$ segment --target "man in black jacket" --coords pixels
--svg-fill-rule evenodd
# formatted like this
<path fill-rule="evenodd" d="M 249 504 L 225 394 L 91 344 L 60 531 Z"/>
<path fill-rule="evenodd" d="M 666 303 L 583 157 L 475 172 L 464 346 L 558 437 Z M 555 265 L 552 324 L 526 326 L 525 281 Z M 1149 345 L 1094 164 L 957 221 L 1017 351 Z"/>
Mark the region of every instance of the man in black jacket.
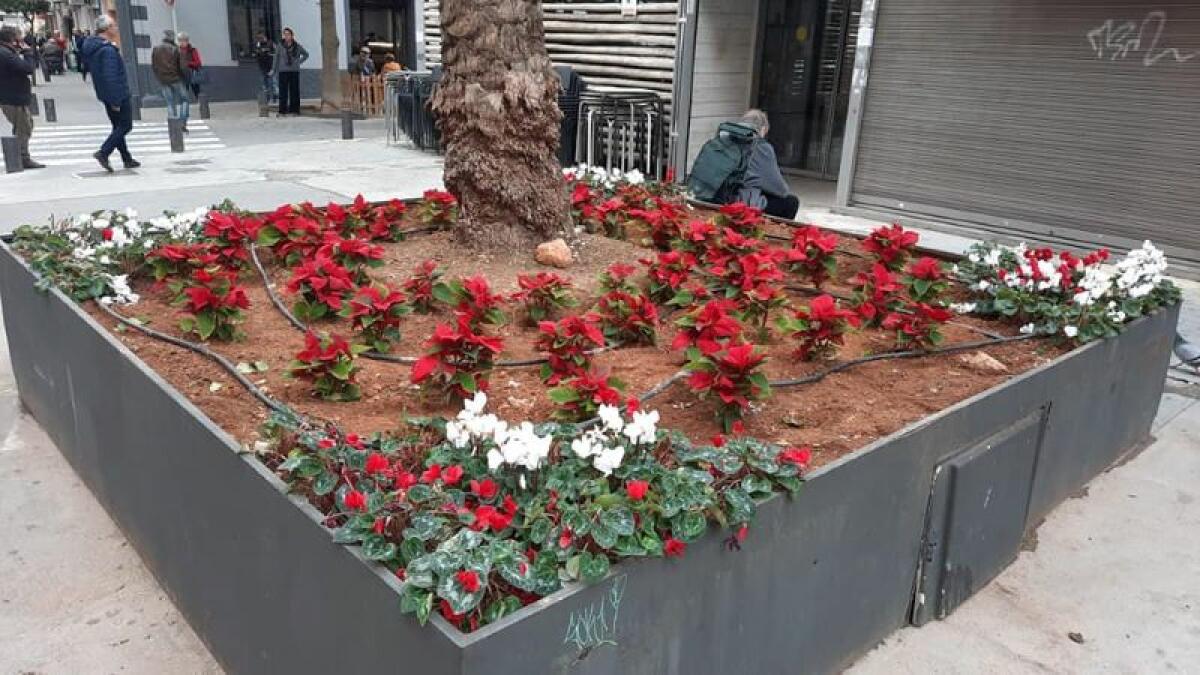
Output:
<path fill-rule="evenodd" d="M 32 160 L 29 150 L 29 142 L 33 129 L 33 121 L 29 106 L 31 102 L 31 76 L 35 68 L 22 54 L 25 47 L 20 38 L 20 32 L 14 27 L 5 26 L 0 29 L 0 110 L 12 125 L 14 136 L 18 139 L 22 163 L 25 169 L 44 168 L 44 165 Z"/>

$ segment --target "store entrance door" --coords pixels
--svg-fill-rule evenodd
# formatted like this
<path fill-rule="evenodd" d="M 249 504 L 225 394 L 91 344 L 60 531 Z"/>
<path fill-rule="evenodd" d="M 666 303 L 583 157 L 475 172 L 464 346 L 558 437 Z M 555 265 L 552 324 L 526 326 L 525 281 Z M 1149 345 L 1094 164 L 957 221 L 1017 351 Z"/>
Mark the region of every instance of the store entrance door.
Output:
<path fill-rule="evenodd" d="M 781 167 L 799 174 L 832 180 L 837 180 L 848 111 L 853 64 L 862 0 L 765 0 L 763 46 L 759 67 L 758 106 L 768 113 L 771 123 L 769 138 L 776 150 Z"/>

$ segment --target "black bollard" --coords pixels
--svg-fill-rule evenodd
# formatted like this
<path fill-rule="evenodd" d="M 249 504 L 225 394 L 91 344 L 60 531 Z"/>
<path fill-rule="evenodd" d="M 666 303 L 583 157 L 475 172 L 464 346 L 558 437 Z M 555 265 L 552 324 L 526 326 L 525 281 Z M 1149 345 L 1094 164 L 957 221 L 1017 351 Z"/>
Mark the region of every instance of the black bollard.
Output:
<path fill-rule="evenodd" d="M 131 96 L 131 116 L 133 121 L 142 121 L 141 100 L 139 96 Z"/>
<path fill-rule="evenodd" d="M 185 152 L 183 131 L 184 121 L 179 118 L 169 118 L 167 121 L 171 152 L 176 153 L 180 153 Z"/>
<path fill-rule="evenodd" d="M 260 92 L 258 97 L 259 111 L 259 117 L 269 117 L 269 100 L 266 92 Z"/>
<path fill-rule="evenodd" d="M 51 98 L 47 98 L 44 102 L 45 112 L 44 118 L 46 122 L 53 123 L 57 122 L 56 109 L 55 101 Z"/>
<path fill-rule="evenodd" d="M 202 93 L 198 96 L 199 110 L 199 119 L 206 120 L 210 119 L 210 112 L 208 96 Z"/>
<path fill-rule="evenodd" d="M 31 100 L 29 106 L 31 116 L 40 116 L 40 110 L 38 98 L 36 93 L 31 93 Z"/>
<path fill-rule="evenodd" d="M 0 148 L 2 151 L 6 173 L 10 173 L 19 172 L 24 170 L 24 165 L 20 150 L 20 145 L 18 139 L 12 136 L 0 137 Z"/>
<path fill-rule="evenodd" d="M 342 140 L 351 140 L 354 138 L 353 119 L 353 112 L 347 108 L 342 111 L 342 116 L 341 120 L 342 124 Z"/>

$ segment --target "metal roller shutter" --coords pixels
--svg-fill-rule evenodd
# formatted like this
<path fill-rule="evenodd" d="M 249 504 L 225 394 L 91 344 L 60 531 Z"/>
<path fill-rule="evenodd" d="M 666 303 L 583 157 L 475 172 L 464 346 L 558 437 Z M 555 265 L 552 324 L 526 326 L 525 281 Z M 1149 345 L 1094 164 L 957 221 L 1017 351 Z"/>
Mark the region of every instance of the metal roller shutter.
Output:
<path fill-rule="evenodd" d="M 880 0 L 850 193 L 850 205 L 914 213 L 1008 231 L 1020 230 L 1076 242 L 1128 246 L 1151 238 L 1180 262 L 1200 265 L 1200 2 L 1137 3 L 1112 0 Z"/>

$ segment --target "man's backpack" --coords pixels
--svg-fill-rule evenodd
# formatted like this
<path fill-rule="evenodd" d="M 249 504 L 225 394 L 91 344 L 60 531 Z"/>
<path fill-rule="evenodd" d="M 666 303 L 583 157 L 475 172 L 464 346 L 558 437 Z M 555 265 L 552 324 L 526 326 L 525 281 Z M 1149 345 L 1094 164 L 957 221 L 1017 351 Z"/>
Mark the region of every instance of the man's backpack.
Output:
<path fill-rule="evenodd" d="M 705 143 L 693 165 L 687 184 L 696 200 L 718 204 L 725 204 L 733 201 L 743 182 L 751 151 L 752 142 L 756 136 L 755 130 L 750 127 L 736 123 L 721 123 L 716 136 Z"/>

